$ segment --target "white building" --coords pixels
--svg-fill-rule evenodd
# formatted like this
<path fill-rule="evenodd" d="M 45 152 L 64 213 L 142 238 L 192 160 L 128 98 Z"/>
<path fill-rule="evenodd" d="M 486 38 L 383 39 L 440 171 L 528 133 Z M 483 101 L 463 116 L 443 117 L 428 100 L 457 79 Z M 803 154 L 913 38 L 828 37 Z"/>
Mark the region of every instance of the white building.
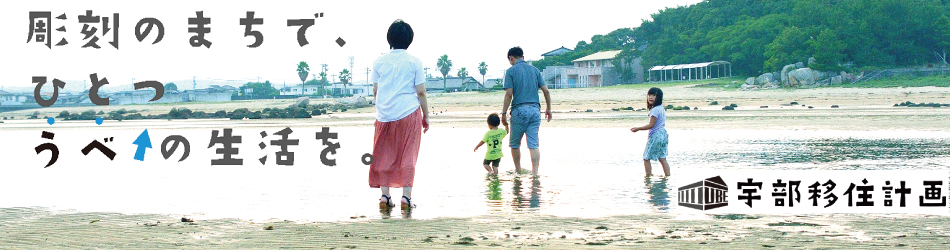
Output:
<path fill-rule="evenodd" d="M 280 89 L 280 95 L 293 95 L 297 96 L 306 95 L 314 95 L 318 94 L 321 87 L 320 85 L 308 85 L 304 86 L 300 84 L 286 87 Z"/>
<path fill-rule="evenodd" d="M 361 97 L 371 96 L 373 93 L 373 85 L 361 84 L 362 85 L 347 84 L 345 88 L 342 83 L 337 82 L 328 87 L 328 91 L 334 95 L 340 95 L 344 94 L 355 96 L 363 96 Z"/>
<path fill-rule="evenodd" d="M 0 105 L 6 106 L 23 105 L 27 102 L 27 97 L 29 97 L 25 95 L 15 94 L 0 90 Z"/>
<path fill-rule="evenodd" d="M 204 89 L 180 91 L 166 91 L 163 95 L 161 99 L 154 101 L 150 101 L 155 95 L 155 90 L 149 89 L 130 91 L 124 91 L 110 94 L 106 97 L 110 99 L 110 105 L 148 104 L 149 103 L 166 103 L 189 102 L 216 102 L 231 101 L 232 94 L 239 90 L 231 86 L 226 86 L 212 85 L 211 87 Z M 92 103 L 88 98 L 85 98 L 78 103 Z M 105 97 L 102 93 L 99 95 Z"/>

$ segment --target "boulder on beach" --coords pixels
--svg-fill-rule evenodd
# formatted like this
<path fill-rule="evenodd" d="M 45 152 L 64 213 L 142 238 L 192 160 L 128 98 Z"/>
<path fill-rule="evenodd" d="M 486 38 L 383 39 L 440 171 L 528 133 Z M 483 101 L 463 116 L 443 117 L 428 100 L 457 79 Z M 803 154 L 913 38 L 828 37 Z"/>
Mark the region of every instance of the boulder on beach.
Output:
<path fill-rule="evenodd" d="M 781 71 L 780 80 L 782 83 L 786 83 L 788 80 L 788 73 L 792 71 L 793 70 L 798 69 L 795 64 L 791 64 L 784 66 Z"/>
<path fill-rule="evenodd" d="M 768 83 L 773 82 L 775 81 L 775 77 L 773 73 L 765 73 L 756 78 L 754 84 L 757 85 L 764 85 Z"/>
<path fill-rule="evenodd" d="M 298 107 L 307 107 L 305 106 L 309 104 L 309 97 L 298 97 L 295 101 L 294 105 Z"/>
<path fill-rule="evenodd" d="M 359 106 L 364 106 L 369 104 L 369 103 L 365 97 L 348 97 L 346 98 L 342 98 L 337 100 L 338 103 L 346 104 L 350 105 Z"/>
<path fill-rule="evenodd" d="M 788 74 L 788 80 L 785 84 L 786 87 L 790 87 L 811 86 L 817 82 L 821 72 L 808 68 L 800 68 L 790 71 Z"/>

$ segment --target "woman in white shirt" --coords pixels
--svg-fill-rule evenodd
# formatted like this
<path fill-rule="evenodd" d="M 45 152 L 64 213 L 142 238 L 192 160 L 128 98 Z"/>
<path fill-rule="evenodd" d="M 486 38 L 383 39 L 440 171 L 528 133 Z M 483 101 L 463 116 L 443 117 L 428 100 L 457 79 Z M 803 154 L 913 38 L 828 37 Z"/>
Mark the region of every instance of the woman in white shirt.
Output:
<path fill-rule="evenodd" d="M 428 130 L 428 115 L 425 85 L 426 80 L 421 61 L 416 57 L 405 52 L 412 41 L 413 33 L 411 26 L 401 20 L 396 20 L 389 28 L 387 38 L 392 51 L 376 59 L 371 77 L 374 87 L 374 94 L 376 106 L 376 116 L 373 155 L 369 173 L 369 183 L 371 188 L 381 188 L 380 208 L 394 207 L 389 191 L 391 187 L 403 188 L 402 208 L 406 210 L 415 206 L 411 201 L 411 192 L 414 180 L 415 166 L 421 142 L 421 135 Z"/>

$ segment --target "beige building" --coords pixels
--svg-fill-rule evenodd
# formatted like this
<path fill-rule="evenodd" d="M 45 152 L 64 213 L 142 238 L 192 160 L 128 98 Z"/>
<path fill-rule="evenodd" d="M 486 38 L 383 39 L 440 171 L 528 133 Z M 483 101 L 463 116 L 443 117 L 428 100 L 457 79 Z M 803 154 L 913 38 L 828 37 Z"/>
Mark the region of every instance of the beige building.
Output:
<path fill-rule="evenodd" d="M 573 66 L 549 66 L 544 69 L 542 76 L 546 84 L 551 85 L 551 88 L 597 87 L 615 85 L 621 83 L 620 76 L 617 71 L 618 67 L 614 67 L 613 60 L 621 51 L 619 50 L 612 50 L 599 52 L 573 60 Z M 643 82 L 641 59 L 635 58 L 629 62 L 634 75 L 633 83 L 639 83 Z"/>

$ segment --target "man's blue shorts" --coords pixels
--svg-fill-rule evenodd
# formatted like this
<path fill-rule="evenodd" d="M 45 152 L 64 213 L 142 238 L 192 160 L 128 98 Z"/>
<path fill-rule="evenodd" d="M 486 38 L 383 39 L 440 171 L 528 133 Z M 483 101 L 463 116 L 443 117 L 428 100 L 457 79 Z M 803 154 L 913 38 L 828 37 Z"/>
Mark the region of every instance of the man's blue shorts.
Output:
<path fill-rule="evenodd" d="M 511 111 L 511 125 L 509 137 L 510 141 L 509 146 L 515 149 L 520 148 L 522 136 L 526 135 L 527 139 L 527 144 L 529 149 L 537 149 L 539 146 L 539 141 L 538 134 L 541 121 L 541 115 L 539 107 L 531 105 L 521 105 L 514 107 Z"/>

